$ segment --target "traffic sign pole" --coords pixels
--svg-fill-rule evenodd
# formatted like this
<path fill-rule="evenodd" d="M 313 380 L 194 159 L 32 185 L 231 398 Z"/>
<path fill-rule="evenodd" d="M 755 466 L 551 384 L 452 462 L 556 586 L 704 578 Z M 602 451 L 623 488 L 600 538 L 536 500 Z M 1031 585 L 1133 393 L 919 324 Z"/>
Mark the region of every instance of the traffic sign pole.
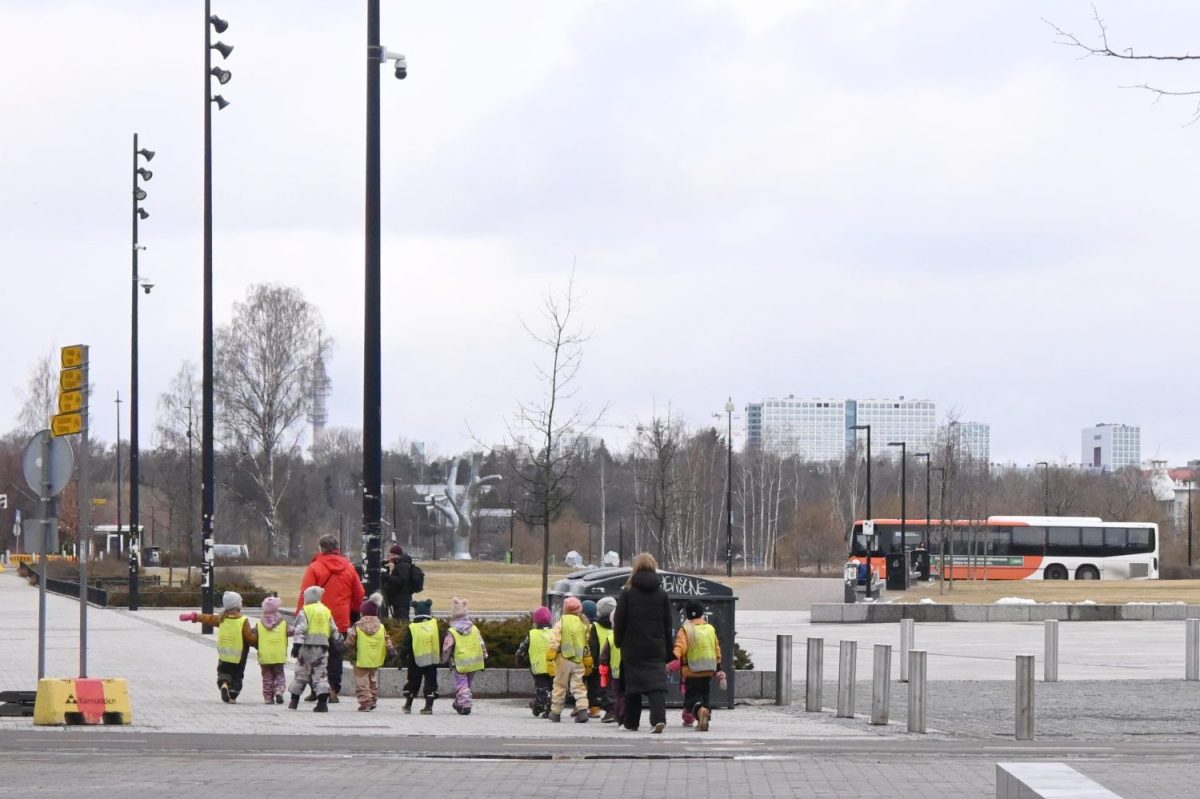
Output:
<path fill-rule="evenodd" d="M 39 573 L 38 661 L 38 676 L 39 682 L 45 675 L 46 596 L 47 562 L 47 547 L 50 531 L 52 485 L 51 480 L 51 437 L 43 434 L 40 438 L 41 485 L 39 488 L 42 524 L 41 537 Z"/>

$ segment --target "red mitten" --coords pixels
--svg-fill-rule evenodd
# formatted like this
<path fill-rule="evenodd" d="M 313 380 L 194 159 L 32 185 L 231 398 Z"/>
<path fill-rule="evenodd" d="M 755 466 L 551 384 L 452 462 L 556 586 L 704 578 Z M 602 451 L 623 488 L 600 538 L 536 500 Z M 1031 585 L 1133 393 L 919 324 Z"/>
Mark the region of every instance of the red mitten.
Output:
<path fill-rule="evenodd" d="M 682 664 L 679 659 L 676 659 L 667 664 L 667 669 L 672 672 L 678 672 L 681 670 Z"/>
<path fill-rule="evenodd" d="M 186 622 L 196 622 L 198 617 L 198 613 L 194 611 L 180 614 L 178 615 L 179 621 Z"/>
<path fill-rule="evenodd" d="M 599 667 L 600 681 L 601 688 L 607 688 L 610 682 L 611 671 L 609 666 L 603 664 Z"/>

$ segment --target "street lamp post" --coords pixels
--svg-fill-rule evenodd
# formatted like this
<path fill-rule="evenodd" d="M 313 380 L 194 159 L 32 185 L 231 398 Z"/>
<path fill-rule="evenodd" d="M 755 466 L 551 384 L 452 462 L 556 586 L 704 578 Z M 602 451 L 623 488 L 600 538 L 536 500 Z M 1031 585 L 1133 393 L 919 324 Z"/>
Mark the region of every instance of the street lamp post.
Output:
<path fill-rule="evenodd" d="M 1193 564 L 1193 532 L 1192 499 L 1193 481 L 1188 479 L 1187 483 L 1188 497 L 1187 511 L 1188 515 L 1188 565 L 1190 569 Z"/>
<path fill-rule="evenodd" d="M 939 594 L 943 594 L 947 577 L 946 568 L 946 553 L 945 514 L 945 467 L 933 467 L 930 471 L 937 472 L 941 475 L 939 511 L 940 526 L 939 545 L 940 556 L 939 577 Z"/>
<path fill-rule="evenodd" d="M 872 457 L 871 450 L 871 425 L 866 423 L 861 425 L 853 425 L 849 429 L 854 431 L 865 430 L 867 435 L 866 462 L 866 476 L 867 480 L 866 491 L 866 519 L 873 519 L 872 512 L 872 489 L 871 466 Z M 871 598 L 872 554 L 870 538 L 864 535 L 864 544 L 866 551 L 867 578 L 865 585 L 866 597 Z"/>
<path fill-rule="evenodd" d="M 116 531 L 119 543 L 121 540 L 121 495 L 122 491 L 120 446 L 120 421 L 121 417 L 120 406 L 122 402 L 119 395 L 119 390 L 116 394 L 115 403 L 117 407 L 115 460 L 116 464 Z"/>
<path fill-rule="evenodd" d="M 391 479 L 392 497 L 392 533 L 398 542 L 397 513 L 397 491 L 396 487 L 397 483 L 397 478 L 393 476 Z"/>
<path fill-rule="evenodd" d="M 221 35 L 228 27 L 228 22 L 212 14 L 210 0 L 204 0 L 204 140 L 203 163 L 203 225 L 202 246 L 203 274 L 201 471 L 202 493 L 201 497 L 202 565 L 202 612 L 212 614 L 214 604 L 214 579 L 213 560 L 215 493 L 214 450 L 214 349 L 212 278 L 212 162 L 211 108 L 214 102 L 221 111 L 230 104 L 221 95 L 212 93 L 212 77 L 222 86 L 231 79 L 231 72 L 211 65 L 211 52 L 216 49 L 225 60 L 234 48 L 219 41 L 213 45 L 211 41 L 212 30 Z M 213 628 L 208 625 L 202 625 L 202 633 L 211 635 Z"/>
<path fill-rule="evenodd" d="M 929 549 L 929 539 L 931 527 L 931 489 L 930 484 L 931 462 L 931 453 L 925 452 L 923 453 L 914 453 L 914 458 L 924 458 L 926 462 L 926 500 L 927 522 L 923 539 L 923 547 L 927 552 Z"/>
<path fill-rule="evenodd" d="M 901 447 L 901 552 L 905 558 L 905 567 L 907 570 L 907 563 L 906 508 L 907 485 L 906 470 L 906 442 L 888 442 L 887 447 Z"/>
<path fill-rule="evenodd" d="M 1049 463 L 1044 461 L 1036 463 L 1035 467 L 1042 467 L 1044 470 L 1043 477 L 1044 499 L 1044 516 L 1049 516 L 1049 494 L 1048 485 Z"/>
<path fill-rule="evenodd" d="M 727 544 L 726 553 L 726 565 L 727 577 L 732 577 L 732 486 L 732 414 L 734 407 L 730 396 L 725 406 L 727 418 L 727 474 L 726 519 Z"/>
<path fill-rule="evenodd" d="M 380 505 L 382 458 L 381 422 L 381 302 L 380 99 L 379 66 L 394 59 L 397 79 L 406 78 L 407 68 L 404 56 L 390 53 L 380 43 L 380 0 L 368 0 L 367 29 L 367 78 L 366 111 L 364 353 L 363 430 L 363 545 L 365 554 L 368 592 L 378 589 L 380 582 Z"/>
<path fill-rule="evenodd" d="M 155 152 L 138 146 L 138 133 L 133 134 L 132 179 L 132 235 L 131 332 L 130 374 L 131 386 L 129 405 L 130 415 L 130 545 L 128 567 L 128 610 L 138 611 L 140 566 L 139 559 L 139 451 L 138 320 L 139 289 L 144 286 L 148 294 L 151 284 L 139 277 L 138 255 L 143 246 L 139 244 L 139 221 L 148 218 L 149 214 L 140 204 L 147 196 L 146 192 L 139 184 L 139 178 L 147 183 L 154 174 L 148 169 L 140 166 L 139 156 L 150 162 Z"/>
<path fill-rule="evenodd" d="M 187 406 L 188 412 L 188 425 L 186 435 L 188 446 L 187 482 L 188 486 L 188 520 L 187 524 L 188 558 L 188 572 L 187 577 L 188 585 L 191 586 L 192 569 L 194 558 L 194 528 L 193 453 L 193 406 L 190 400 Z"/>

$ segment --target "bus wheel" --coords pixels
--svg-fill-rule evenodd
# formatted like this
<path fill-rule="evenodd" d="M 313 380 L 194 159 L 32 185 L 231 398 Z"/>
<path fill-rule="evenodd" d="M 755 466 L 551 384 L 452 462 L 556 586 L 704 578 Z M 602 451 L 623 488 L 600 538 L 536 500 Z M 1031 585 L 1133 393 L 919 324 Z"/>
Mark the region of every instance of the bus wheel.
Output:
<path fill-rule="evenodd" d="M 1076 580 L 1100 580 L 1100 575 L 1097 569 L 1093 566 L 1080 566 L 1076 572 Z"/>
<path fill-rule="evenodd" d="M 1068 579 L 1068 573 L 1066 568 L 1059 564 L 1055 564 L 1046 567 L 1044 571 L 1044 579 L 1049 580 L 1064 580 Z"/>

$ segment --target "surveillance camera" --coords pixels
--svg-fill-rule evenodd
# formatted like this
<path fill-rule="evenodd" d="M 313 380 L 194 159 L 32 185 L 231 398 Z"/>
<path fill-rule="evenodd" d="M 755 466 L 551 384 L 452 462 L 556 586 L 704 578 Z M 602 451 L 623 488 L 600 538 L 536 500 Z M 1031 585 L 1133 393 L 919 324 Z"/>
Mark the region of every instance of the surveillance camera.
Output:
<path fill-rule="evenodd" d="M 407 66 L 405 56 L 398 56 L 395 61 L 395 77 L 401 80 L 405 79 L 407 75 Z"/>
<path fill-rule="evenodd" d="M 144 280 L 141 284 L 145 294 L 150 295 L 151 291 L 155 284 Z"/>

